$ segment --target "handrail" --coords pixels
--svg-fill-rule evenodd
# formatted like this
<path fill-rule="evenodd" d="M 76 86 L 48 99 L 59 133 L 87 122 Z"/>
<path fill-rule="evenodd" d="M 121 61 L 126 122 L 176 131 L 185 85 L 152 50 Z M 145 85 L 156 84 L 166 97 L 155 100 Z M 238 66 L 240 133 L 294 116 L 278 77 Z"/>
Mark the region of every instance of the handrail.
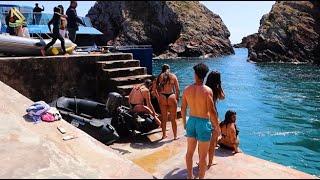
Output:
<path fill-rule="evenodd" d="M 50 20 L 52 18 L 53 14 L 47 13 L 41 13 L 25 12 L 21 12 L 21 13 L 25 18 L 28 26 L 29 25 L 46 25 L 47 27 L 47 24 Z M 93 27 L 91 22 L 90 18 L 86 17 L 83 17 L 79 16 L 85 24 L 87 28 L 88 27 Z M 1 23 L 5 24 L 5 17 L 6 17 L 8 13 L 0 12 L 0 19 Z M 36 15 L 42 15 L 40 16 L 36 17 L 38 16 Z M 79 26 L 82 26 L 80 23 Z"/>

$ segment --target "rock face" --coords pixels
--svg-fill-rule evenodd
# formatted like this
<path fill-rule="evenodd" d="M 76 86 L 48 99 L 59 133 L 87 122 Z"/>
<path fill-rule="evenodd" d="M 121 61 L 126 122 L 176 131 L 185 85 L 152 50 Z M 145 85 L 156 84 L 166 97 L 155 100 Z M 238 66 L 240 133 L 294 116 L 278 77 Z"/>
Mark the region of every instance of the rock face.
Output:
<path fill-rule="evenodd" d="M 283 1 L 277 2 L 272 6 L 270 13 L 264 15 L 260 21 L 260 25 L 258 33 L 246 37 L 242 39 L 241 45 L 247 47 L 249 51 L 249 59 L 258 62 L 268 62 L 272 61 L 283 62 L 299 62 L 320 63 L 320 8 L 319 1 Z"/>
<path fill-rule="evenodd" d="M 235 44 L 232 46 L 235 48 L 241 48 L 252 47 L 256 42 L 258 33 L 257 33 L 250 35 L 246 37 L 243 37 L 241 43 Z"/>
<path fill-rule="evenodd" d="M 161 58 L 176 57 L 200 57 L 198 56 L 213 57 L 228 54 L 233 54 L 234 52 L 229 39 L 230 33 L 219 16 L 213 13 L 203 5 L 196 1 L 106 1 L 98 1 L 89 11 L 87 15 L 91 20 L 94 27 L 95 27 L 104 33 L 105 37 L 104 41 L 111 45 L 152 45 L 155 55 Z"/>

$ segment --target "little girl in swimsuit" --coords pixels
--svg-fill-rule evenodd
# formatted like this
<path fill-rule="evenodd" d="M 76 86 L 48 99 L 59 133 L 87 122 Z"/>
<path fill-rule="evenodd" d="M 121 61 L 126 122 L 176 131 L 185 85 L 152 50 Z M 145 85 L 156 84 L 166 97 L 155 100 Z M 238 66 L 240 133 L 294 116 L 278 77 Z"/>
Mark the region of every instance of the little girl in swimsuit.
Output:
<path fill-rule="evenodd" d="M 218 143 L 223 147 L 233 150 L 232 152 L 235 154 L 241 152 L 240 148 L 239 147 L 239 140 L 238 136 L 239 130 L 237 129 L 236 122 L 236 112 L 229 110 L 228 110 L 225 115 L 225 120 L 222 122 L 220 124 L 221 133 L 222 137 L 219 141 Z"/>

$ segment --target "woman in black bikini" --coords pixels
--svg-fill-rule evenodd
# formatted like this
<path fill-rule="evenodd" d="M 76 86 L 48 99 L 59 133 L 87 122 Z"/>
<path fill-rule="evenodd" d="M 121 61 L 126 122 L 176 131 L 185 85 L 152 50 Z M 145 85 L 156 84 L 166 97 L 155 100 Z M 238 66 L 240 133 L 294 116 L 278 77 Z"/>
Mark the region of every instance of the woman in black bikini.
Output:
<path fill-rule="evenodd" d="M 170 67 L 167 63 L 162 66 L 162 71 L 159 75 L 156 82 L 157 90 L 158 95 L 159 93 L 158 99 L 160 106 L 162 121 L 161 126 L 162 124 L 162 130 L 163 134 L 162 139 L 164 139 L 167 137 L 166 132 L 166 122 L 169 120 L 168 113 L 169 112 L 171 117 L 170 118 L 172 126 L 175 141 L 177 138 L 177 126 L 176 122 L 177 116 L 177 105 L 179 98 L 179 85 L 177 77 L 172 73 L 170 73 Z"/>

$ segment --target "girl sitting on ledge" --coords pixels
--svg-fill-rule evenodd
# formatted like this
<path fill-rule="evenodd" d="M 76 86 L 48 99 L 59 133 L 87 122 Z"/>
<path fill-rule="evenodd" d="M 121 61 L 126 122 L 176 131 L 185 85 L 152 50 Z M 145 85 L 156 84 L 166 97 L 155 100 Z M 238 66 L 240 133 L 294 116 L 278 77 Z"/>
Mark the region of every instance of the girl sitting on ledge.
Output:
<path fill-rule="evenodd" d="M 237 129 L 236 122 L 236 112 L 231 110 L 228 110 L 225 115 L 225 120 L 220 123 L 221 134 L 222 138 L 218 142 L 221 147 L 225 147 L 226 148 L 231 149 L 233 154 L 238 153 L 242 152 L 241 151 L 239 147 L 239 140 L 238 136 L 239 130 Z"/>

